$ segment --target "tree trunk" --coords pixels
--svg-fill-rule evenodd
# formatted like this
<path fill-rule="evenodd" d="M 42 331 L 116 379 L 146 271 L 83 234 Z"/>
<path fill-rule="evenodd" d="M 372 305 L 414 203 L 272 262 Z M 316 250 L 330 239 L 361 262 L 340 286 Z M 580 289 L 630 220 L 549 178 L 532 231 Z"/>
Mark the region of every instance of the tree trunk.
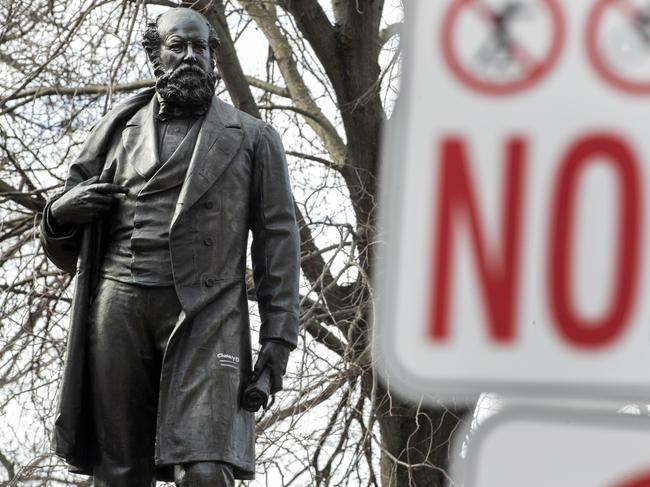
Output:
<path fill-rule="evenodd" d="M 394 397 L 390 398 L 386 395 L 377 410 L 383 448 L 380 460 L 382 487 L 442 487 L 450 484 L 450 466 L 454 456 L 459 454 L 456 443 L 459 439 L 457 432 L 462 431 L 466 422 L 471 420 L 473 408 L 466 406 L 452 408 L 438 407 L 418 407 L 412 403 L 404 403 Z"/>

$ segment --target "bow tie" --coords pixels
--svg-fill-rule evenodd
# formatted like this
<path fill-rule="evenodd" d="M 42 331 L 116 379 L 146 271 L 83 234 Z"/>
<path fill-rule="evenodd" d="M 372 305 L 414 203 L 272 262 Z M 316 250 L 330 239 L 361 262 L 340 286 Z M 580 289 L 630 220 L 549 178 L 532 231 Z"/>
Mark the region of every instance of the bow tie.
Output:
<path fill-rule="evenodd" d="M 201 107 L 192 107 L 191 109 L 170 105 L 163 100 L 159 100 L 159 109 L 157 118 L 162 121 L 168 121 L 175 118 L 197 118 L 205 114 L 207 110 L 207 106 Z"/>

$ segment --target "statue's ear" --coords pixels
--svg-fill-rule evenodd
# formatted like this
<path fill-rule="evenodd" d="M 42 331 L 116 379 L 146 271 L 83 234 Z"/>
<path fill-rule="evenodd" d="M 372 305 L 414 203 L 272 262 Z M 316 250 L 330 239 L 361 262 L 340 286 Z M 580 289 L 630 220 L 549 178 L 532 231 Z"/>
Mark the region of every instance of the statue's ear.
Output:
<path fill-rule="evenodd" d="M 159 53 L 151 53 L 147 52 L 147 58 L 149 63 L 153 70 L 154 76 L 157 78 L 164 74 L 164 70 L 162 68 L 160 64 Z"/>

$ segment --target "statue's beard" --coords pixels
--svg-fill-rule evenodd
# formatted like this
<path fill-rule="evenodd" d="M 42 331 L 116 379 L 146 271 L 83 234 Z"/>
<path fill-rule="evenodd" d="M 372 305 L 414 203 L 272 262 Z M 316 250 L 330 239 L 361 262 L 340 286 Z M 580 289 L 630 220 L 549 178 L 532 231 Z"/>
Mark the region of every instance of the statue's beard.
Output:
<path fill-rule="evenodd" d="M 156 90 L 160 97 L 168 104 L 185 112 L 204 109 L 208 107 L 215 92 L 215 80 L 213 74 L 202 69 L 197 65 L 183 65 L 173 71 L 164 73 L 158 76 L 156 82 Z"/>

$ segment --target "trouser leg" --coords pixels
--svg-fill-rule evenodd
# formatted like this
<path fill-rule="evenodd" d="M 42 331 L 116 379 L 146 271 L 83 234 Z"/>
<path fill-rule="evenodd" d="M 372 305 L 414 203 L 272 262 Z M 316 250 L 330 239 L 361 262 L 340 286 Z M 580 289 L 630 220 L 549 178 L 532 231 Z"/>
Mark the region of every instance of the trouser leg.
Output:
<path fill-rule="evenodd" d="M 161 354 L 160 345 L 164 340 L 153 336 L 149 325 L 154 321 L 169 334 L 178 315 L 178 309 L 168 309 L 168 317 L 152 315 L 161 308 L 153 305 L 152 289 L 133 286 L 109 280 L 102 280 L 91 311 L 89 333 L 89 360 L 92 388 L 93 413 L 96 437 L 96 452 L 93 475 L 95 487 L 149 487 L 155 485 L 154 449 L 156 429 L 156 417 Z M 175 302 L 175 293 L 168 296 L 158 296 L 161 302 Z"/>
<path fill-rule="evenodd" d="M 222 462 L 198 462 L 175 466 L 175 483 L 177 487 L 234 487 L 235 483 L 232 466 L 230 464 Z"/>

